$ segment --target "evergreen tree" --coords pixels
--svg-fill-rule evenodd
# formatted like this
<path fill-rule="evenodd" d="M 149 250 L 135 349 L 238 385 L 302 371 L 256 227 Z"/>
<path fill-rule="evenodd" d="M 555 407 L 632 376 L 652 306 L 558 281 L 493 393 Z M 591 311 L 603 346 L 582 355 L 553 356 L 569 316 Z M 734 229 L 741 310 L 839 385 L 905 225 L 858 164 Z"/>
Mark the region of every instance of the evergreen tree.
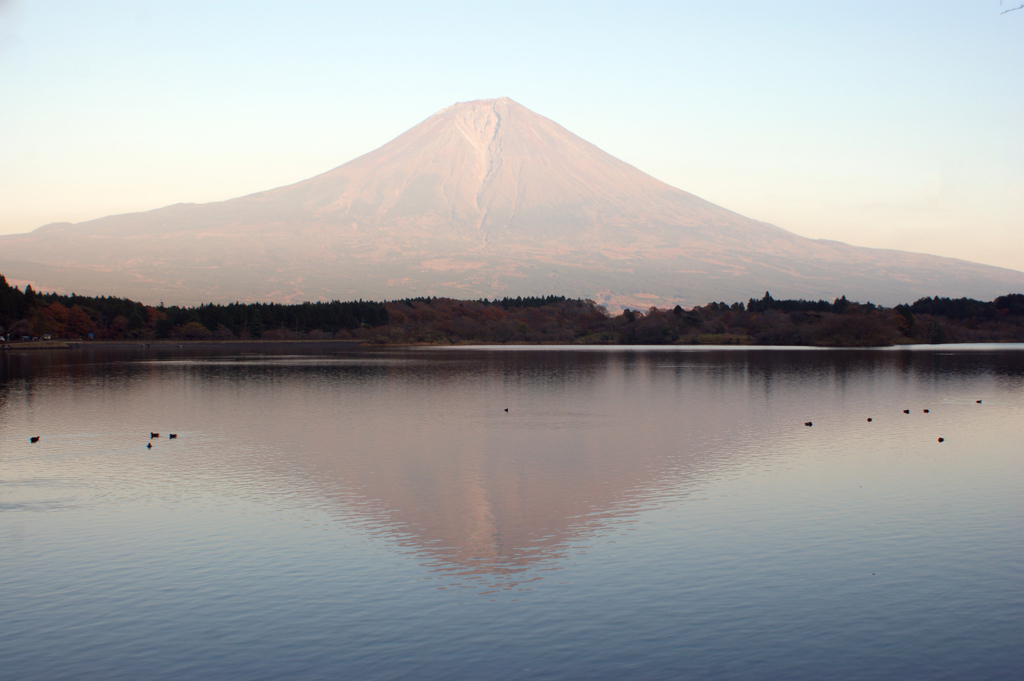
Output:
<path fill-rule="evenodd" d="M 253 338 L 258 339 L 262 336 L 264 329 L 263 319 L 258 305 L 255 305 L 250 313 L 248 323 L 248 330 Z"/>

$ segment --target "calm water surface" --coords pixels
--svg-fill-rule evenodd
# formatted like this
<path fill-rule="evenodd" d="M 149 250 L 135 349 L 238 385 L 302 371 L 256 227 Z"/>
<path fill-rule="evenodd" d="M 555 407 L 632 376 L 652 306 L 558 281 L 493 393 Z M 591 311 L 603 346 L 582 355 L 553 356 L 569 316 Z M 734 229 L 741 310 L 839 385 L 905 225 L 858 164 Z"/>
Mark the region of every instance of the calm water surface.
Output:
<path fill-rule="evenodd" d="M 1009 679 L 1024 674 L 1024 346 L 868 350 L 568 348 L 383 349 L 293 346 L 260 348 L 84 350 L 0 356 L 0 679 L 358 678 L 363 679 Z"/>

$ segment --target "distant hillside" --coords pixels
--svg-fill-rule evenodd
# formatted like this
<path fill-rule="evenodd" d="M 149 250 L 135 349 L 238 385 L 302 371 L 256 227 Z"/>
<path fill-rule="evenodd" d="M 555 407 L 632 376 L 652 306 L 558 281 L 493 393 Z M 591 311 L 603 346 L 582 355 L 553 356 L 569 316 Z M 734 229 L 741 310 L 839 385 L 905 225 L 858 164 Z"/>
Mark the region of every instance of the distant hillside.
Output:
<path fill-rule="evenodd" d="M 769 295 L 743 303 L 714 303 L 692 308 L 630 310 L 614 316 L 593 301 L 554 296 L 472 301 L 424 297 L 384 303 L 368 301 L 286 304 L 265 303 L 152 307 L 124 298 L 68 296 L 12 288 L 0 275 L 0 335 L 17 342 L 24 337 L 33 338 L 113 340 L 352 340 L 381 344 L 532 343 L 591 344 L 745 344 L 847 346 L 882 346 L 902 343 L 991 342 L 1024 341 L 1024 295 L 1012 294 L 987 302 L 970 299 L 926 298 L 893 308 L 848 301 L 845 296 L 832 301 L 778 300 Z"/>

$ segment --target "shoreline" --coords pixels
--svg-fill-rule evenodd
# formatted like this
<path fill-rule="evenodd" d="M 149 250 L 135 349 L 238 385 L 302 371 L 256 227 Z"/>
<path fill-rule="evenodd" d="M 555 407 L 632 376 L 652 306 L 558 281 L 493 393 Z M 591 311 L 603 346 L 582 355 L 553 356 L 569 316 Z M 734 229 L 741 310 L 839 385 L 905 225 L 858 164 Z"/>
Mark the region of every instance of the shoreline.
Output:
<path fill-rule="evenodd" d="M 995 347 L 1022 343 L 1014 340 L 979 342 L 931 344 L 911 343 L 898 343 L 882 346 L 850 345 L 765 345 L 747 342 L 737 343 L 692 342 L 657 344 L 635 344 L 580 342 L 472 342 L 468 341 L 456 343 L 376 343 L 372 341 L 343 339 L 315 339 L 271 340 L 254 339 L 206 340 L 164 340 L 145 341 L 93 340 L 20 341 L 0 344 L 0 352 L 36 351 L 57 351 L 89 349 L 120 349 L 133 348 L 146 349 L 169 348 L 201 348 L 246 347 L 297 346 L 401 348 L 422 347 L 470 348 L 475 347 L 535 347 L 540 346 L 588 348 L 595 347 L 706 348 L 769 348 L 773 347 L 823 349 L 887 349 L 923 346 L 954 349 L 962 345 Z"/>
<path fill-rule="evenodd" d="M 135 347 L 139 348 L 162 347 L 193 347 L 210 346 L 219 347 L 231 345 L 280 345 L 291 344 L 314 345 L 366 345 L 363 341 L 340 339 L 309 340 L 311 339 L 291 340 L 232 339 L 228 340 L 157 340 L 141 341 L 105 340 L 67 340 L 45 341 L 20 341 L 0 344 L 0 350 L 6 351 L 29 350 L 64 350 L 90 348 L 106 349 Z"/>

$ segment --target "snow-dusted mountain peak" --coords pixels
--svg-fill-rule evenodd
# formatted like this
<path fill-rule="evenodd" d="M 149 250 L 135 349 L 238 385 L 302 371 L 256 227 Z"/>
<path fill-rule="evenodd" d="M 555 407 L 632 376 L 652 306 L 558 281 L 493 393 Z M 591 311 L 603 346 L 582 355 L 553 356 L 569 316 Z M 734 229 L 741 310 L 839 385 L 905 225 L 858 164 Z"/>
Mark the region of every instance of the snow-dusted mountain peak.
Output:
<path fill-rule="evenodd" d="M 1024 273 L 920 254 L 868 249 L 808 239 L 740 215 L 657 180 L 507 97 L 458 103 L 441 110 L 374 151 L 305 181 L 227 201 L 202 205 L 188 204 L 0 237 L 0 271 L 11 279 L 34 282 L 35 288 L 120 295 L 175 302 L 381 298 L 429 295 L 465 297 L 565 294 L 636 307 L 742 300 L 770 289 L 776 297 L 848 297 L 884 303 L 908 301 L 927 294 L 984 297 L 1024 290 Z"/>

